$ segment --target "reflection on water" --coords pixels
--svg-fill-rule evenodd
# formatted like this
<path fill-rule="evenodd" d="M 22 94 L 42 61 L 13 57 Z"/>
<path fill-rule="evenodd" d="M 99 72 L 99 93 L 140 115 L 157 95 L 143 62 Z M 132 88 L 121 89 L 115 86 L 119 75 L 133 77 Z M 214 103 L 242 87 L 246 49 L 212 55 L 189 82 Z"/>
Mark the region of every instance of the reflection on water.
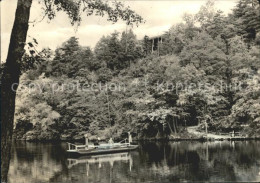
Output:
<path fill-rule="evenodd" d="M 194 142 L 145 143 L 141 143 L 139 149 L 129 153 L 122 153 L 107 155 L 101 155 L 90 157 L 82 157 L 76 158 L 68 157 L 66 153 L 66 144 L 30 143 L 20 142 L 13 145 L 9 173 L 9 182 L 14 183 L 69 182 L 142 182 L 205 181 L 213 182 L 220 181 L 260 181 L 260 141 L 255 141 L 225 142 L 210 142 L 206 143 Z"/>

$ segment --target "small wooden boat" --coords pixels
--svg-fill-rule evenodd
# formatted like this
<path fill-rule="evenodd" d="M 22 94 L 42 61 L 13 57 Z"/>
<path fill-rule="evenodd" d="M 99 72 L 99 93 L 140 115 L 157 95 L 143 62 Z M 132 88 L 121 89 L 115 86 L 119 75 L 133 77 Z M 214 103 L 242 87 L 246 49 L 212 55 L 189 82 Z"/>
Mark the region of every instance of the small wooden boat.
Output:
<path fill-rule="evenodd" d="M 74 155 L 90 155 L 105 154 L 114 153 L 125 152 L 134 150 L 138 148 L 138 145 L 133 145 L 131 144 L 132 140 L 132 138 L 130 134 L 129 135 L 128 144 L 127 142 L 123 143 L 105 143 L 97 145 L 89 145 L 87 135 L 85 135 L 85 139 L 86 141 L 85 145 L 78 145 L 70 143 L 68 143 L 68 145 L 69 149 L 67 151 L 69 154 Z M 126 142 L 126 139 L 125 140 Z"/>
<path fill-rule="evenodd" d="M 87 145 L 89 146 L 83 145 L 77 145 L 69 143 L 68 142 L 69 148 L 67 151 L 69 153 L 73 155 L 88 155 L 105 154 L 112 153 L 125 152 L 137 149 L 138 147 L 138 145 L 133 145 L 129 143 L 123 143 L 105 144 L 101 144 L 97 146 L 93 145 Z"/>

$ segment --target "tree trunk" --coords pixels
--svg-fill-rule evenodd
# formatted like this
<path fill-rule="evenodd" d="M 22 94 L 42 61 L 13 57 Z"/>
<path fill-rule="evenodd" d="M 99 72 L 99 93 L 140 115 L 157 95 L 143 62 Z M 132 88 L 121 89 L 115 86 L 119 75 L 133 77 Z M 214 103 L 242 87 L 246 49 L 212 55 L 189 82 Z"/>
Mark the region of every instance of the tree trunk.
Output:
<path fill-rule="evenodd" d="M 169 127 L 171 134 L 173 134 L 173 131 L 169 122 L 168 120 L 167 123 Z"/>
<path fill-rule="evenodd" d="M 231 87 L 230 89 L 232 82 L 232 72 L 231 63 L 228 57 L 226 58 L 228 58 L 226 62 L 227 66 L 225 73 L 226 77 L 226 84 L 227 88 L 225 89 L 227 89 L 226 93 L 227 91 L 227 96 L 229 104 L 228 105 L 228 114 L 231 114 L 231 109 L 233 105 L 233 93 Z M 226 47 L 225 53 L 227 57 L 229 54 L 230 45 L 227 38 L 224 36 L 221 38 L 224 40 Z"/>
<path fill-rule="evenodd" d="M 7 58 L 1 80 L 1 126 L 1 182 L 7 182 L 7 177 L 9 166 L 10 159 L 11 155 L 11 145 L 13 130 L 13 124 L 15 108 L 15 104 L 16 90 L 18 86 L 19 82 L 20 70 L 20 65 L 22 57 L 24 53 L 24 48 L 26 41 L 30 11 L 32 0 L 18 0 L 17 5 L 15 16 L 15 20 L 13 25 Z"/>
<path fill-rule="evenodd" d="M 173 120 L 173 125 L 175 136 L 177 134 L 177 130 L 175 124 L 175 117 Z"/>
<path fill-rule="evenodd" d="M 176 131 L 178 134 L 178 125 L 177 118 L 175 118 L 174 123 L 175 121 Z"/>

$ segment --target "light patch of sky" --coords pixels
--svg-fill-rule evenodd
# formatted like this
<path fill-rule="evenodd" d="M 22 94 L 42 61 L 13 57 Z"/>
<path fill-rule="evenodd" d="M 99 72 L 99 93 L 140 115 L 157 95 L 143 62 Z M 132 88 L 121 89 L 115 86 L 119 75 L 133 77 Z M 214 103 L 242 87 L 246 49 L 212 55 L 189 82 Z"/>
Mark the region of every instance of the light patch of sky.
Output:
<path fill-rule="evenodd" d="M 49 22 L 46 18 L 39 23 L 30 23 L 28 34 L 30 37 L 26 38 L 29 42 L 32 37 L 36 38 L 39 43 L 38 48 L 39 50 L 45 47 L 48 47 L 54 50 L 56 48 L 71 37 L 75 36 L 79 38 L 79 43 L 83 46 L 89 46 L 93 48 L 98 41 L 103 35 L 106 36 L 116 31 L 121 32 L 125 30 L 127 25 L 122 21 L 118 21 L 117 23 L 113 24 L 107 21 L 105 17 L 91 16 L 87 17 L 83 16 L 83 20 L 81 24 L 77 29 L 71 25 L 67 16 L 64 12 L 58 12 L 56 17 Z M 142 39 L 145 35 L 152 36 L 161 34 L 169 29 L 173 25 L 182 21 L 182 17 L 185 12 L 191 13 L 193 14 L 199 11 L 201 5 L 205 4 L 207 0 L 181 0 L 161 1 L 157 0 L 149 1 L 127 1 L 123 1 L 126 6 L 129 6 L 146 20 L 147 23 L 132 27 L 135 34 L 136 34 L 138 39 Z M 9 43 L 12 26 L 13 24 L 17 0 L 1 0 L 1 62 L 6 59 Z M 42 5 L 37 1 L 33 1 L 30 18 L 30 22 L 36 21 L 36 22 L 42 19 L 43 15 Z M 219 0 L 215 4 L 217 9 L 221 9 L 225 14 L 229 13 L 236 4 L 237 0 Z"/>

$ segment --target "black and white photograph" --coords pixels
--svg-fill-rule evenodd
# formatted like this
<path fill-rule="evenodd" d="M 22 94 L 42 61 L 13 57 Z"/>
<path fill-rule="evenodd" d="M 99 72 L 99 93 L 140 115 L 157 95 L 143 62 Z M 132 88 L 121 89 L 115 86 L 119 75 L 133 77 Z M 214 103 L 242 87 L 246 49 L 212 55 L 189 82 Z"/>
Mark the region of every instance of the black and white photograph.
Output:
<path fill-rule="evenodd" d="M 0 66 L 1 110 L 1 183 L 180 183 L 184 182 L 211 183 L 260 182 L 260 0 L 0 0 L 1 14 L 1 62 Z"/>

